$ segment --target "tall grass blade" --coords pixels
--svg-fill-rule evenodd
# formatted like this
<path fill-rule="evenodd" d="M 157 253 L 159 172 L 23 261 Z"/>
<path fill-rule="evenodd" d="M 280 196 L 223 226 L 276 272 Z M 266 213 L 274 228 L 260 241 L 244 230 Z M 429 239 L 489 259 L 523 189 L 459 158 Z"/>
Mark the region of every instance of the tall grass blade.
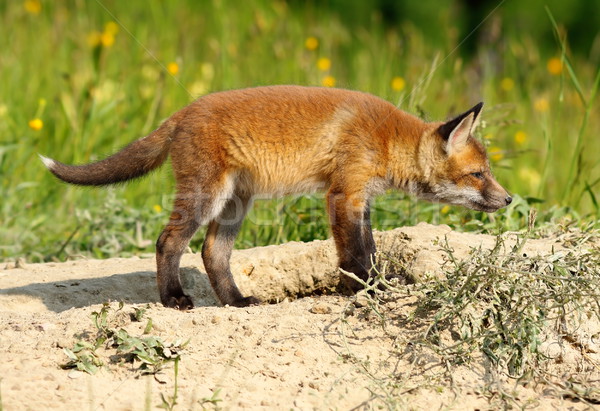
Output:
<path fill-rule="evenodd" d="M 595 80 L 591 89 L 590 96 L 586 99 L 580 82 L 574 70 L 567 54 L 567 47 L 566 40 L 562 37 L 557 23 L 553 15 L 548 6 L 545 8 L 554 29 L 557 40 L 561 48 L 561 59 L 564 63 L 570 78 L 581 101 L 584 108 L 584 116 L 578 133 L 574 150 L 570 163 L 565 186 L 563 192 L 563 198 L 571 200 L 576 187 L 576 180 L 581 176 L 582 168 L 583 139 L 600 81 L 600 68 L 598 68 Z M 576 201 L 577 205 L 581 199 L 581 195 Z"/>

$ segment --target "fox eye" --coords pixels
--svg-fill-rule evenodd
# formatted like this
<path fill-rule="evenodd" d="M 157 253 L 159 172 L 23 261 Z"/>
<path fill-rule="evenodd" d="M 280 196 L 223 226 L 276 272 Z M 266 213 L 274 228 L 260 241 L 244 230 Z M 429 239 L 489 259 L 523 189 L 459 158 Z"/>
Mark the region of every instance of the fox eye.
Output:
<path fill-rule="evenodd" d="M 473 172 L 475 173 L 471 173 L 470 175 L 480 180 L 483 180 L 484 178 L 484 174 L 481 172 Z"/>

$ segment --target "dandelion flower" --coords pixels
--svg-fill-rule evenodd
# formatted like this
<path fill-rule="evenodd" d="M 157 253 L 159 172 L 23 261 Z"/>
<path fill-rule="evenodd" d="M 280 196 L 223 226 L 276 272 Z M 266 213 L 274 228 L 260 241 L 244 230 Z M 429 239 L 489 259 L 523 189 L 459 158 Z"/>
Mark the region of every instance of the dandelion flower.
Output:
<path fill-rule="evenodd" d="M 514 140 L 517 144 L 521 145 L 525 142 L 527 138 L 527 134 L 524 131 L 520 130 L 516 132 L 514 136 Z"/>
<path fill-rule="evenodd" d="M 319 45 L 319 43 L 318 38 L 310 36 L 312 37 L 308 37 L 305 42 L 305 48 L 311 51 L 313 51 L 317 49 Z"/>
<path fill-rule="evenodd" d="M 114 34 L 104 31 L 106 32 L 101 33 L 100 38 L 100 42 L 103 46 L 107 48 L 112 46 L 115 42 L 115 38 Z"/>
<path fill-rule="evenodd" d="M 405 87 L 406 84 L 404 78 L 399 76 L 397 76 L 393 78 L 391 82 L 391 86 L 392 90 L 397 91 L 402 91 Z"/>
<path fill-rule="evenodd" d="M 322 71 L 328 71 L 331 67 L 331 60 L 325 57 L 323 57 L 318 59 L 317 64 L 318 69 Z"/>
<path fill-rule="evenodd" d="M 550 74 L 554 75 L 558 75 L 562 74 L 563 66 L 562 62 L 560 58 L 555 57 L 550 59 L 549 59 L 547 63 L 547 69 Z"/>
<path fill-rule="evenodd" d="M 153 206 L 153 210 L 157 213 L 161 213 L 162 211 L 162 207 L 160 205 L 156 204 Z"/>
<path fill-rule="evenodd" d="M 503 159 L 504 157 L 502 149 L 498 147 L 493 146 L 489 148 L 489 156 L 492 161 L 497 162 Z"/>
<path fill-rule="evenodd" d="M 92 31 L 87 37 L 87 41 L 89 46 L 93 48 L 98 46 L 100 45 L 102 40 L 101 39 L 102 33 L 101 33 L 97 31 Z"/>
<path fill-rule="evenodd" d="M 514 87 L 514 81 L 512 78 L 506 77 L 502 79 L 500 84 L 503 91 L 509 91 L 512 90 Z"/>
<path fill-rule="evenodd" d="M 325 76 L 322 81 L 322 85 L 326 87 L 335 87 L 336 81 L 336 79 L 332 76 Z"/>
<path fill-rule="evenodd" d="M 41 130 L 43 127 L 43 122 L 41 119 L 37 118 L 36 118 L 29 121 L 28 124 L 31 129 L 37 131 Z"/>
<path fill-rule="evenodd" d="M 534 109 L 539 112 L 547 112 L 549 109 L 549 103 L 547 99 L 543 97 L 539 98 L 534 101 Z"/>
<path fill-rule="evenodd" d="M 117 34 L 119 31 L 119 26 L 116 22 L 110 21 L 105 24 L 104 32 L 112 34 L 113 36 Z"/>
<path fill-rule="evenodd" d="M 179 71 L 179 65 L 175 62 L 171 62 L 167 64 L 167 70 L 172 76 L 176 75 Z"/>
<path fill-rule="evenodd" d="M 42 6 L 41 2 L 38 0 L 26 0 L 23 5 L 26 12 L 30 14 L 34 14 L 35 15 L 40 14 Z"/>
<path fill-rule="evenodd" d="M 450 210 L 450 206 L 446 205 L 442 207 L 440 211 L 442 215 L 443 214 L 448 214 Z"/>

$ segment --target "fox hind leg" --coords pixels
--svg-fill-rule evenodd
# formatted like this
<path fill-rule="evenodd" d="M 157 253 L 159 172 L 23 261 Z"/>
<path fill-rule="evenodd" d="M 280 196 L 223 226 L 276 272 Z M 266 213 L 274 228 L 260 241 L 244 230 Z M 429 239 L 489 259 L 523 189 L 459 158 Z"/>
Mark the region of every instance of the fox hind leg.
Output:
<path fill-rule="evenodd" d="M 157 274 L 157 280 L 161 302 L 168 307 L 184 310 L 193 308 L 193 303 L 190 297 L 184 294 L 179 275 L 179 268 L 181 256 L 190 240 L 200 226 L 200 222 L 192 215 L 186 215 L 180 211 L 182 206 L 193 210 L 192 200 L 175 200 L 175 210 L 171 213 L 170 221 L 164 229 L 158 239 L 156 246 Z"/>
<path fill-rule="evenodd" d="M 220 301 L 224 304 L 241 307 L 257 304 L 261 301 L 252 296 L 244 297 L 239 290 L 231 273 L 229 262 L 235 240 L 250 204 L 250 199 L 234 196 L 225 205 L 220 215 L 210 222 L 202 249 L 202 255 L 205 267 L 211 284 Z"/>
<path fill-rule="evenodd" d="M 179 267 L 181 257 L 190 240 L 201 225 L 205 224 L 221 212 L 224 206 L 231 196 L 231 184 L 226 183 L 216 195 L 198 192 L 198 182 L 196 181 L 187 186 L 179 183 L 179 188 L 169 222 L 160 235 L 156 244 L 157 280 L 161 302 L 168 307 L 184 310 L 193 308 L 192 299 L 184 293 L 179 276 Z"/>

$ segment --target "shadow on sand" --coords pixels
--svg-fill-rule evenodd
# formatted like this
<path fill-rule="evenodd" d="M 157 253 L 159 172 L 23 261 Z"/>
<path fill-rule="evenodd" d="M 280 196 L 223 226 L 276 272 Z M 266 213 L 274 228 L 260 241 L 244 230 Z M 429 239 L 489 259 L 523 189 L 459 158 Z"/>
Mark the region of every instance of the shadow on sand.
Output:
<path fill-rule="evenodd" d="M 73 308 L 79 308 L 111 301 L 121 301 L 132 304 L 155 303 L 160 302 L 155 278 L 156 274 L 152 271 L 138 271 L 126 273 L 110 275 L 105 277 L 74 279 L 52 282 L 34 283 L 19 287 L 0 289 L 0 299 L 15 297 L 10 305 L 12 305 L 21 298 L 30 299 L 38 299 L 46 306 L 49 311 L 60 312 Z M 206 274 L 195 268 L 184 267 L 179 270 L 185 292 L 191 295 L 196 306 L 212 306 L 219 305 L 213 293 Z"/>

